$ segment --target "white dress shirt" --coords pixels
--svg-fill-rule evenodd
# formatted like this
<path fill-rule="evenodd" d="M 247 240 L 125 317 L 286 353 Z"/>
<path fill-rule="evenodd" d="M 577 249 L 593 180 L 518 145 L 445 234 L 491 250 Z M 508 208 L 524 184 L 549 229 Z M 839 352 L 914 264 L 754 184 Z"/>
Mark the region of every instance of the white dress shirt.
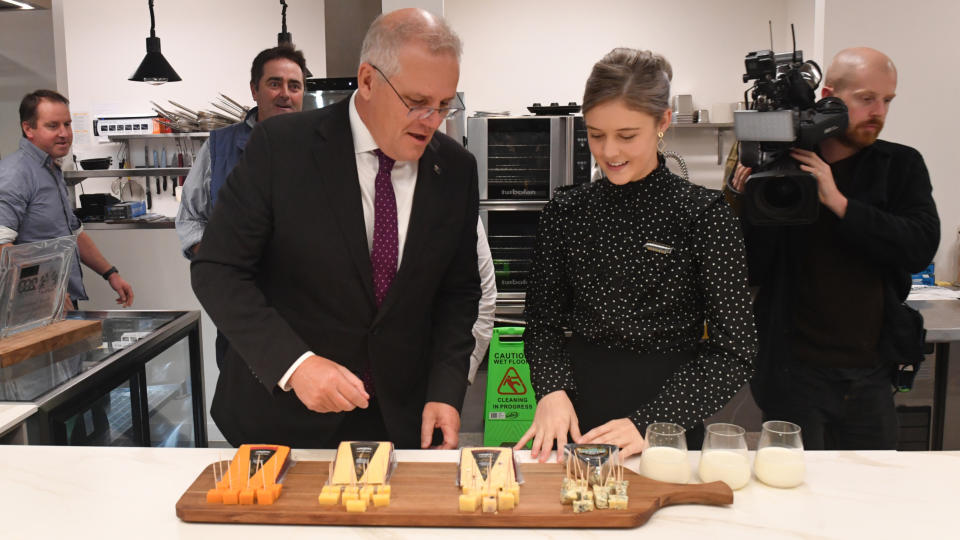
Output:
<path fill-rule="evenodd" d="M 471 358 L 468 374 L 468 383 L 473 384 L 478 368 L 486 356 L 494 325 L 497 292 L 494 266 L 488 240 L 483 225 L 482 220 L 478 219 L 477 232 L 478 237 L 477 252 L 482 294 L 478 306 L 478 318 L 473 327 L 472 332 L 476 342 Z"/>
<path fill-rule="evenodd" d="M 379 171 L 379 160 L 374 152 L 378 147 L 369 130 L 360 117 L 355 105 L 356 91 L 349 99 L 349 117 L 361 194 L 365 226 L 369 251 L 373 246 L 375 183 L 376 177 Z M 418 161 L 397 161 L 392 169 L 391 178 L 397 206 L 398 256 L 397 265 L 401 264 L 413 201 L 414 192 L 418 171 Z M 307 351 L 289 368 L 278 384 L 285 391 L 290 391 L 289 380 L 293 373 L 306 359 L 315 353 Z"/>

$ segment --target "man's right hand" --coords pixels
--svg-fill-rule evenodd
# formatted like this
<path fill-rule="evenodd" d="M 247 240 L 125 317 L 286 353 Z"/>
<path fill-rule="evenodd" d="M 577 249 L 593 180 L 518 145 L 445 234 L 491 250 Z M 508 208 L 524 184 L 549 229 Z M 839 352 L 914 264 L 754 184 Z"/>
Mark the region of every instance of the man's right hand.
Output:
<path fill-rule="evenodd" d="M 298 366 L 289 379 L 290 386 L 304 405 L 310 410 L 321 413 L 350 411 L 358 407 L 363 408 L 368 406 L 370 397 L 364 389 L 362 381 L 348 369 L 337 363 L 316 355 L 309 357 Z"/>
<path fill-rule="evenodd" d="M 744 166 L 740 163 L 738 163 L 732 178 L 731 177 L 730 186 L 738 193 L 743 193 L 745 184 L 748 178 L 752 173 L 752 169 Z"/>
<path fill-rule="evenodd" d="M 571 401 L 565 390 L 557 390 L 546 395 L 538 403 L 532 425 L 515 446 L 514 450 L 522 449 L 527 442 L 532 438 L 531 457 L 537 459 L 542 463 L 548 460 L 555 439 L 557 443 L 557 462 L 562 461 L 563 449 L 567 442 L 568 432 L 574 442 L 578 442 L 581 437 L 578 419 Z"/>

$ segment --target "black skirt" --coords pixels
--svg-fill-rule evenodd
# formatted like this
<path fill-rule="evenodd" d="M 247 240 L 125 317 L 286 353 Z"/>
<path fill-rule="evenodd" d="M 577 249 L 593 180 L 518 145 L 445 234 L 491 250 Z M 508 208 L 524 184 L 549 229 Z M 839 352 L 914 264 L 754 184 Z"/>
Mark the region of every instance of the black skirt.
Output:
<path fill-rule="evenodd" d="M 695 355 L 694 351 L 640 354 L 630 351 L 590 343 L 576 333 L 567 343 L 567 349 L 571 357 L 573 375 L 577 386 L 577 393 L 572 402 L 577 413 L 581 434 L 614 419 L 625 418 L 655 399 L 671 376 L 686 362 L 691 360 Z M 703 424 L 699 423 L 695 428 L 687 431 L 687 445 L 690 450 L 699 450 L 702 445 L 704 434 Z M 645 436 L 646 426 L 641 426 L 641 435 Z"/>

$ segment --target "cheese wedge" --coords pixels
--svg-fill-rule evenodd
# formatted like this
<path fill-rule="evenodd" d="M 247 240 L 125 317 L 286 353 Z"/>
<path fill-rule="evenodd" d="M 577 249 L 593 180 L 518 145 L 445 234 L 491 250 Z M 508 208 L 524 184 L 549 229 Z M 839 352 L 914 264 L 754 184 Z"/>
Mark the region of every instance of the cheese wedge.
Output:
<path fill-rule="evenodd" d="M 385 484 L 393 460 L 393 444 L 388 441 L 375 442 L 361 441 L 342 441 L 338 448 L 333 467 L 331 478 L 331 483 L 337 485 L 356 485 Z"/>
<path fill-rule="evenodd" d="M 516 483 L 516 476 L 514 468 L 512 449 L 500 447 L 466 447 L 461 449 L 460 460 L 460 487 L 472 486 L 478 479 L 482 485 L 496 490 L 506 488 Z"/>

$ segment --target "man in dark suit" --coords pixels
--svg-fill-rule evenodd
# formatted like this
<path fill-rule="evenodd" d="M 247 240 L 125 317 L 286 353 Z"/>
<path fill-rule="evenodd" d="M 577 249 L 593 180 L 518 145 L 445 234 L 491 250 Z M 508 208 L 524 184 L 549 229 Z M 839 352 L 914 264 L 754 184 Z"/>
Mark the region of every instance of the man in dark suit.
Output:
<path fill-rule="evenodd" d="M 463 111 L 456 95 L 461 42 L 443 20 L 419 9 L 406 9 L 379 16 L 363 41 L 357 91 L 350 99 L 317 111 L 273 117 L 255 127 L 243 157 L 223 187 L 192 269 L 193 289 L 213 320 L 230 341 L 210 412 L 230 444 L 269 442 L 301 447 L 334 447 L 342 440 L 392 440 L 399 447 L 430 447 L 435 428 L 442 432 L 441 448 L 456 448 L 468 368 L 480 290 L 476 249 L 478 209 L 477 169 L 473 157 L 448 137 L 434 132 L 445 117 Z"/>

